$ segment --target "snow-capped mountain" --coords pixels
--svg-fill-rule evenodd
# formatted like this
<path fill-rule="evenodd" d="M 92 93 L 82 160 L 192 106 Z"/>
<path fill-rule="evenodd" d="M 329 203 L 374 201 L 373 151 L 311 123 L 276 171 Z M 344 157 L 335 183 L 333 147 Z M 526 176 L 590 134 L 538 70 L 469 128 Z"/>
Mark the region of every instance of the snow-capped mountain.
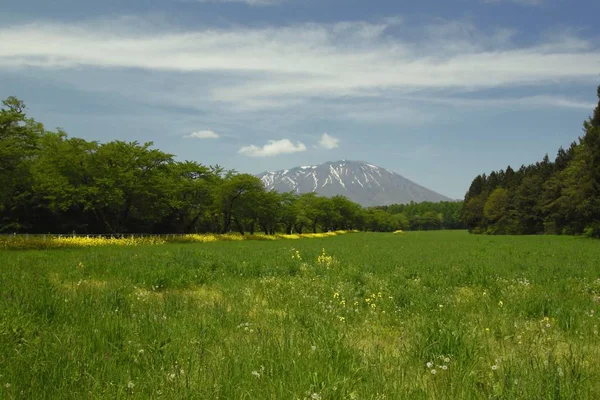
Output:
<path fill-rule="evenodd" d="M 351 200 L 364 206 L 384 205 L 427 201 L 436 202 L 453 200 L 415 183 L 398 174 L 377 166 L 363 162 L 342 160 L 335 162 L 328 162 L 318 165 L 302 166 L 291 169 L 263 173 L 258 175 L 267 189 L 282 192 L 292 191 L 298 193 L 314 192 L 326 196 L 343 195 Z"/>

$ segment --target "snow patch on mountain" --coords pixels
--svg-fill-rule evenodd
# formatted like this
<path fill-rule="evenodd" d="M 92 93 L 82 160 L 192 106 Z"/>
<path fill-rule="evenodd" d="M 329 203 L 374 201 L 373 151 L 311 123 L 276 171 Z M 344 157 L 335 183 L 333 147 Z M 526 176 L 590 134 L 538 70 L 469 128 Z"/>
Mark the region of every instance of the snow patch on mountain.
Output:
<path fill-rule="evenodd" d="M 268 172 L 258 175 L 267 189 L 282 192 L 308 193 L 313 192 L 326 196 L 343 195 L 364 206 L 385 205 L 390 204 L 429 201 L 435 202 L 442 201 L 451 201 L 451 199 L 415 183 L 398 174 L 372 164 L 355 161 L 342 160 L 334 162 L 329 162 L 319 165 L 304 166 L 278 171 Z"/>

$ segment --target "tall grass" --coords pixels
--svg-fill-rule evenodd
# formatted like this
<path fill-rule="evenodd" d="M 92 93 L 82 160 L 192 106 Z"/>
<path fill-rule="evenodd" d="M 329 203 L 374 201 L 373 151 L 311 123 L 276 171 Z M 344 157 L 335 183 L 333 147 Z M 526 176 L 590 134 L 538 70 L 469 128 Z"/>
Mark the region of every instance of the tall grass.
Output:
<path fill-rule="evenodd" d="M 0 251 L 0 398 L 100 398 L 343 399 L 600 398 L 600 318 L 600 248 L 597 242 L 569 237 L 499 237 L 471 236 L 463 232 L 411 232 L 403 235 L 366 233 L 295 241 L 244 241 L 154 246 L 70 248 L 40 251 Z"/>

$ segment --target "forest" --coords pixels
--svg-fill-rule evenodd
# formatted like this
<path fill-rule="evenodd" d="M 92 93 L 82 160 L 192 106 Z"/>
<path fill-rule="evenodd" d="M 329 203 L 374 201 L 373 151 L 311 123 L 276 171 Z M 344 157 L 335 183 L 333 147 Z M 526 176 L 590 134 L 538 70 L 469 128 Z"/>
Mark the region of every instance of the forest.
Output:
<path fill-rule="evenodd" d="M 252 175 L 226 169 L 218 165 L 209 166 L 193 161 L 177 161 L 175 156 L 154 148 L 152 143 L 114 141 L 103 143 L 72 137 L 62 130 L 47 131 L 41 123 L 27 116 L 25 104 L 15 97 L 8 97 L 0 111 L 0 233 L 217 233 L 238 232 L 242 234 L 260 232 L 271 234 L 278 232 L 295 233 L 350 229 L 375 231 L 451 229 L 464 227 L 460 221 L 462 202 L 427 203 L 364 208 L 342 196 L 327 198 L 311 193 L 301 195 L 266 191 L 259 179 Z"/>
<path fill-rule="evenodd" d="M 590 237 L 600 237 L 600 85 L 597 91 L 599 102 L 592 115 L 583 125 L 583 135 L 567 149 L 560 148 L 553 162 L 547 155 L 540 161 L 528 166 L 523 165 L 516 171 L 509 166 L 504 170 L 494 171 L 489 174 L 478 175 L 472 182 L 464 200 L 463 219 L 471 233 L 506 234 L 583 234 Z"/>

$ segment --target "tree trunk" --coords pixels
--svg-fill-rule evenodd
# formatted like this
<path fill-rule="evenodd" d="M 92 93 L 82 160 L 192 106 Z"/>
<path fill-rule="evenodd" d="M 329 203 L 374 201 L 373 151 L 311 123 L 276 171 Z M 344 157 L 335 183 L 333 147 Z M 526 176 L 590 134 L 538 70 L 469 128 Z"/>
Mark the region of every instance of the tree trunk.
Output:
<path fill-rule="evenodd" d="M 187 225 L 184 229 L 185 229 L 185 233 L 190 233 L 192 229 L 195 225 L 200 217 L 202 213 L 198 213 Z"/>
<path fill-rule="evenodd" d="M 265 223 L 261 223 L 263 222 L 259 223 L 260 226 L 262 231 L 266 234 L 264 235 L 268 235 L 269 233 L 268 225 Z"/>
<path fill-rule="evenodd" d="M 234 221 L 237 227 L 239 232 L 240 232 L 242 236 L 245 234 L 243 226 L 236 217 L 235 219 L 234 217 Z"/>
<path fill-rule="evenodd" d="M 231 224 L 231 216 L 229 213 L 225 213 L 223 219 L 223 228 L 221 233 L 224 234 L 228 232 Z"/>

